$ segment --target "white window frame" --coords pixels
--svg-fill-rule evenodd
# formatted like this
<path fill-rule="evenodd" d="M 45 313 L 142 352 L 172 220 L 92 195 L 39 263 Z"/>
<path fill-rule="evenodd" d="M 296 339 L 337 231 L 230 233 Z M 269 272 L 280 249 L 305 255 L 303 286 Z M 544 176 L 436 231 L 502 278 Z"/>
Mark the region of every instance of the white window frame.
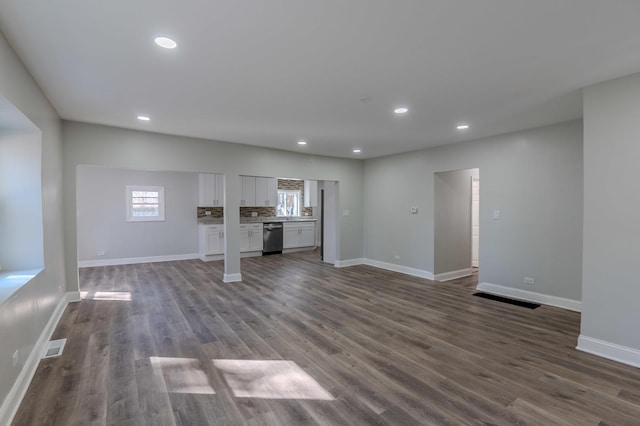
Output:
<path fill-rule="evenodd" d="M 278 200 L 276 208 L 276 217 L 298 217 L 301 215 L 303 204 L 302 195 L 302 191 L 298 190 L 278 189 L 277 192 L 278 196 Z M 287 194 L 296 194 L 298 199 L 298 210 L 297 214 L 289 215 L 286 214 L 284 215 L 281 214 L 280 195 L 281 193 L 285 193 L 285 198 Z"/>
<path fill-rule="evenodd" d="M 165 209 L 164 186 L 152 186 L 126 185 L 126 222 L 142 222 L 165 221 Z M 133 192 L 135 191 L 157 192 L 158 196 L 159 214 L 156 216 L 135 216 L 133 208 Z"/>

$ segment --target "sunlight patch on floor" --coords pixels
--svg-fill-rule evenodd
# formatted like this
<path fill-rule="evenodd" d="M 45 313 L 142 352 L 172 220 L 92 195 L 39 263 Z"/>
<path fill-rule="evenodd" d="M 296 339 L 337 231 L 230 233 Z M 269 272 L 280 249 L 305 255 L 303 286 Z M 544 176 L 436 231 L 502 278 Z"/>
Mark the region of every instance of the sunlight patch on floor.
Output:
<path fill-rule="evenodd" d="M 190 394 L 215 394 L 214 390 L 211 386 L 206 372 L 202 369 L 202 365 L 199 360 L 188 358 L 150 357 L 150 360 L 153 367 L 155 377 L 163 382 L 167 392 L 171 393 Z"/>
<path fill-rule="evenodd" d="M 81 299 L 85 300 L 108 301 L 132 301 L 132 296 L 130 292 L 103 291 L 92 292 L 82 291 L 80 293 Z"/>
<path fill-rule="evenodd" d="M 307 400 L 323 400 L 330 401 L 334 400 L 333 396 L 329 393 L 313 378 L 292 361 L 280 360 L 213 360 L 214 366 L 221 370 L 226 381 L 236 397 L 249 398 Z"/>

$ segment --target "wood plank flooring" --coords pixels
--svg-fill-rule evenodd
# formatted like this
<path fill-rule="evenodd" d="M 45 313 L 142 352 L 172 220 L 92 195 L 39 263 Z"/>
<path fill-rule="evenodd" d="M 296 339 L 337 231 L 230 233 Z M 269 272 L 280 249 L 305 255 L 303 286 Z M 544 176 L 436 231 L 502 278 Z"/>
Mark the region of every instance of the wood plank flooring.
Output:
<path fill-rule="evenodd" d="M 223 262 L 186 261 L 80 269 L 81 290 L 88 292 L 87 300 L 69 305 L 52 338 L 69 338 L 62 357 L 42 360 L 13 425 L 296 425 L 427 424 L 640 425 L 640 370 L 576 351 L 580 314 L 545 306 L 532 310 L 472 296 L 477 277 L 440 283 L 363 266 L 338 269 L 320 262 L 317 251 L 242 259 L 243 283 L 222 283 Z"/>

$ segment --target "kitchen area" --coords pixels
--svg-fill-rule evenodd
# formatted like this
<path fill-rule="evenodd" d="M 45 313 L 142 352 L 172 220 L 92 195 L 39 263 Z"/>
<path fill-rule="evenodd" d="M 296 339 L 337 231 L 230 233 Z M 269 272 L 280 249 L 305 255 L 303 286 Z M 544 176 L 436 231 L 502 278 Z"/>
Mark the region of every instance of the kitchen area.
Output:
<path fill-rule="evenodd" d="M 319 201 L 318 181 L 309 180 L 251 176 L 241 176 L 241 193 L 239 213 L 240 218 L 240 257 L 247 257 L 289 253 L 294 251 L 313 250 L 321 243 L 321 209 Z M 225 243 L 224 218 L 224 175 L 203 173 L 198 175 L 198 205 L 197 209 L 199 250 L 200 257 L 203 261 L 220 260 L 224 258 Z"/>

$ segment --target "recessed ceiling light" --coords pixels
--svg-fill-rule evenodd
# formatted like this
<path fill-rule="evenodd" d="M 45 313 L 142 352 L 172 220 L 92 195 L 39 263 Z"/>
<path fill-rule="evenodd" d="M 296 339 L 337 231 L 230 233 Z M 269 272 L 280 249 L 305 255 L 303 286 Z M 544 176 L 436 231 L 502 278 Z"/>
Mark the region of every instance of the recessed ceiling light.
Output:
<path fill-rule="evenodd" d="M 469 128 L 470 126 L 467 124 L 461 124 L 456 127 L 459 130 L 465 130 Z"/>
<path fill-rule="evenodd" d="M 361 153 L 361 149 L 357 148 L 355 149 L 353 149 L 353 153 Z"/>
<path fill-rule="evenodd" d="M 141 121 L 150 121 L 150 117 L 142 115 L 138 115 L 140 116 L 137 116 L 137 119 Z"/>
<path fill-rule="evenodd" d="M 307 143 L 307 142 L 303 140 L 299 140 L 297 143 L 299 144 L 297 145 L 306 145 Z"/>
<path fill-rule="evenodd" d="M 165 37 L 156 37 L 154 40 L 157 45 L 164 48 L 169 49 L 173 49 L 177 47 L 177 43 L 173 40 L 169 38 Z"/>
<path fill-rule="evenodd" d="M 394 113 L 399 114 L 403 114 L 407 112 L 408 112 L 408 108 L 404 107 L 399 107 L 394 110 Z"/>

